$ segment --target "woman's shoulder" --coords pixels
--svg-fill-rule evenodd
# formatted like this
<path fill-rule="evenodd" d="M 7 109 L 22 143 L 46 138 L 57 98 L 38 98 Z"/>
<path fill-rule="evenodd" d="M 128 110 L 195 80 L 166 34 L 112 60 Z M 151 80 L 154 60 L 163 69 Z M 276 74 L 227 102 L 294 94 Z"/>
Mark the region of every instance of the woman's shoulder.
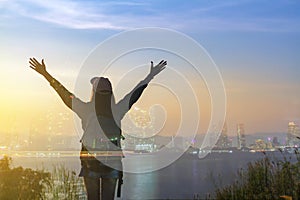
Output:
<path fill-rule="evenodd" d="M 79 117 L 83 116 L 87 116 L 89 113 L 93 112 L 94 108 L 94 106 L 93 102 L 85 102 L 80 99 L 76 97 L 75 96 L 72 100 L 72 109 L 75 113 L 79 115 Z"/>

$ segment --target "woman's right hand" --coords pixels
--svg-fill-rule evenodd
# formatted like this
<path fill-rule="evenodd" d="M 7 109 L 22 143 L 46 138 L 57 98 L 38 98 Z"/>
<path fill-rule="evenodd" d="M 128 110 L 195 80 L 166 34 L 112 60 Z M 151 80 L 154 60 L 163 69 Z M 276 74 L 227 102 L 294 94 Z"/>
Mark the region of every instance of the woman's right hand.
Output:
<path fill-rule="evenodd" d="M 37 72 L 42 75 L 46 75 L 47 74 L 46 67 L 45 62 L 44 64 L 44 59 L 42 59 L 41 63 L 39 62 L 34 58 L 30 58 L 29 63 L 31 68 L 35 70 Z"/>

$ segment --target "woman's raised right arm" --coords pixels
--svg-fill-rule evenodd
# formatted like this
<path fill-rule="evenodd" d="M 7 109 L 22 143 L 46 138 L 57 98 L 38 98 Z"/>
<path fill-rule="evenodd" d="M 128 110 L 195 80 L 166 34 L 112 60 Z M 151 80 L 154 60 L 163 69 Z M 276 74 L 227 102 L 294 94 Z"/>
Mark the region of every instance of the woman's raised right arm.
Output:
<path fill-rule="evenodd" d="M 39 62 L 34 58 L 30 58 L 29 63 L 31 68 L 46 78 L 46 79 L 59 95 L 67 107 L 68 106 L 71 110 L 72 108 L 72 100 L 74 97 L 74 95 L 70 92 L 58 81 L 54 78 L 47 72 L 45 62 L 44 64 L 44 59 L 42 59 L 41 63 Z"/>

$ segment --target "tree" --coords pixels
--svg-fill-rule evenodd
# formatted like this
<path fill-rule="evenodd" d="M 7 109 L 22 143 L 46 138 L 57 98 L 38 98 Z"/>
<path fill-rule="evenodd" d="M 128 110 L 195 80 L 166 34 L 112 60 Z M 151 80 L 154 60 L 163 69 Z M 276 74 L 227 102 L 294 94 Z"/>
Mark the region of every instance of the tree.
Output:
<path fill-rule="evenodd" d="M 11 163 L 12 159 L 6 156 L 0 160 L 0 200 L 25 199 L 29 199 L 33 200 L 38 199 L 42 199 L 43 195 L 44 195 L 43 190 L 47 184 L 49 186 L 50 177 L 50 173 L 46 172 L 42 170 L 24 169 L 21 167 L 11 168 Z"/>

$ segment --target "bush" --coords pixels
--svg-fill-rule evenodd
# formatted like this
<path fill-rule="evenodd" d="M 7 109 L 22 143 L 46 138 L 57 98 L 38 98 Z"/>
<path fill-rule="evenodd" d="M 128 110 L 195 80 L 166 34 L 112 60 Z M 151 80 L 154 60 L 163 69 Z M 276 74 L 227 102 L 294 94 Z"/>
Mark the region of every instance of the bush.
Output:
<path fill-rule="evenodd" d="M 21 199 L 29 199 L 31 200 L 40 199 L 43 197 L 43 193 L 44 185 L 49 185 L 50 177 L 50 173 L 45 172 L 42 170 L 23 169 L 23 167 L 11 168 L 11 158 L 5 157 L 0 160 L 0 200 Z"/>
<path fill-rule="evenodd" d="M 216 199 L 231 199 L 235 200 L 244 199 L 281 199 L 281 196 L 290 196 L 294 199 L 300 199 L 300 159 L 293 163 L 285 157 L 283 161 L 273 161 L 266 157 L 264 159 L 257 161 L 253 163 L 249 163 L 246 170 L 240 169 L 238 172 L 238 180 L 233 184 L 229 186 L 216 190 Z"/>
<path fill-rule="evenodd" d="M 69 171 L 62 165 L 57 167 L 55 165 L 52 173 L 46 172 L 43 170 L 23 169 L 23 167 L 11 168 L 11 163 L 12 159 L 8 157 L 4 157 L 4 158 L 0 160 L 0 200 L 15 200 L 20 199 L 24 200 L 49 199 L 59 199 L 70 200 L 83 198 L 84 195 L 80 193 L 84 190 L 83 187 L 84 186 L 82 180 L 76 176 L 75 172 Z"/>

